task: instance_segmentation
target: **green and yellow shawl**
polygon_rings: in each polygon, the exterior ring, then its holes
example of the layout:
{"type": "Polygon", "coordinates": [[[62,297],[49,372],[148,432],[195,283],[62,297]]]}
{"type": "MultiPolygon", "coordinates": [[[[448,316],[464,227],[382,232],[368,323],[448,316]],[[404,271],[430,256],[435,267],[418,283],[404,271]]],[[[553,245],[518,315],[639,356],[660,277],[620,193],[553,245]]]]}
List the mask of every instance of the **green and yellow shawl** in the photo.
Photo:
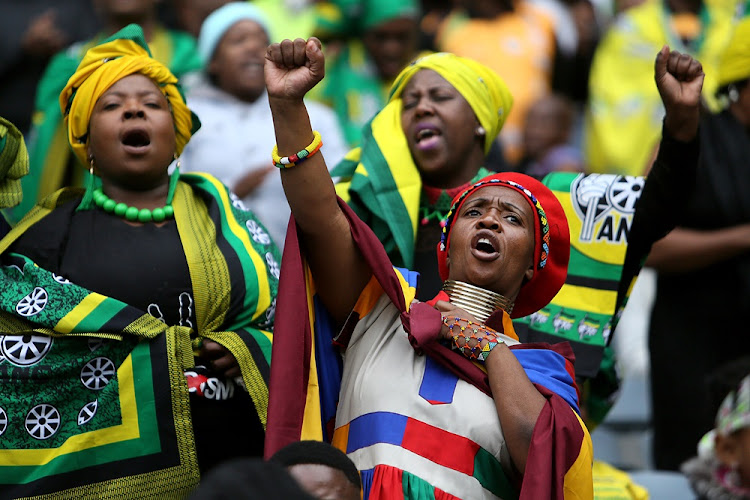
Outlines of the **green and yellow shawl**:
{"type": "MultiPolygon", "coordinates": [[[[84,168],[72,157],[67,139],[67,132],[59,105],[59,96],[69,79],[76,71],[81,60],[88,50],[101,43],[108,36],[101,34],[87,42],[73,45],[65,51],[58,54],[51,60],[39,84],[35,101],[35,110],[29,140],[30,173],[22,181],[24,199],[18,206],[8,213],[8,218],[13,222],[20,220],[37,202],[65,186],[83,186],[87,168],[84,168]]],[[[164,63],[178,78],[189,72],[200,70],[202,66],[193,37],[185,33],[158,28],[154,32],[149,48],[154,58],[164,63]]]]}
{"type": "Polygon", "coordinates": [[[167,325],[132,306],[83,288],[34,264],[27,257],[6,252],[13,241],[38,221],[67,202],[82,197],[80,188],[63,188],[37,205],[0,243],[3,261],[0,277],[0,411],[0,497],[67,498],[140,498],[160,494],[175,498],[187,497],[199,480],[185,370],[195,365],[193,349],[202,338],[212,339],[229,349],[239,362],[243,380],[261,421],[266,426],[271,348],[271,336],[279,274],[279,252],[261,225],[218,180],[206,174],[183,175],[177,187],[173,203],[176,221],[192,280],[198,329],[167,325]],[[243,279],[243,285],[232,287],[230,277],[243,279]]]}
{"type": "MultiPolygon", "coordinates": [[[[422,69],[429,69],[438,73],[463,95],[486,131],[484,149],[487,154],[511,110],[513,100],[506,84],[496,73],[480,63],[448,53],[433,53],[417,59],[397,76],[391,88],[387,105],[363,127],[361,146],[350,151],[332,172],[332,177],[340,177],[335,191],[374,232],[384,246],[393,264],[399,267],[413,268],[414,251],[422,190],[421,176],[412,158],[401,123],[401,93],[412,77],[422,69]]],[[[481,169],[482,174],[490,172],[481,169]]]]}

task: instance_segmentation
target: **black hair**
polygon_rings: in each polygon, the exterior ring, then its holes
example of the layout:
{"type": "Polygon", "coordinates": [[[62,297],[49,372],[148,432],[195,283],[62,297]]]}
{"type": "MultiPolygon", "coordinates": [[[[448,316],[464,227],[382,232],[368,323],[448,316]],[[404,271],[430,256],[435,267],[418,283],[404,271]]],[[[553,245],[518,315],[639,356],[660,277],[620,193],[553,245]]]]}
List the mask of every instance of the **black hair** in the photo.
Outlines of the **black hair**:
{"type": "Polygon", "coordinates": [[[358,471],[355,465],[346,454],[328,443],[318,441],[304,440],[292,443],[276,452],[269,460],[275,462],[287,467],[300,464],[316,464],[325,465],[342,471],[350,482],[361,490],[361,479],[358,471]]]}
{"type": "Polygon", "coordinates": [[[258,500],[272,498],[280,498],[291,500],[314,500],[314,497],[304,491],[292,477],[286,468],[277,463],[266,462],[258,458],[238,458],[221,463],[209,471],[201,480],[199,487],[189,496],[189,500],[258,500]]]}
{"type": "Polygon", "coordinates": [[[728,83],[721,86],[715,91],[715,95],[719,98],[728,98],[729,92],[731,88],[735,88],[739,90],[743,89],[750,81],[750,78],[745,78],[740,80],[733,82],[728,83]]]}
{"type": "Polygon", "coordinates": [[[711,403],[712,414],[715,415],[727,395],[732,391],[737,391],[743,378],[750,374],[750,355],[746,355],[735,359],[727,363],[721,365],[715,370],[709,374],[706,381],[711,403]]]}

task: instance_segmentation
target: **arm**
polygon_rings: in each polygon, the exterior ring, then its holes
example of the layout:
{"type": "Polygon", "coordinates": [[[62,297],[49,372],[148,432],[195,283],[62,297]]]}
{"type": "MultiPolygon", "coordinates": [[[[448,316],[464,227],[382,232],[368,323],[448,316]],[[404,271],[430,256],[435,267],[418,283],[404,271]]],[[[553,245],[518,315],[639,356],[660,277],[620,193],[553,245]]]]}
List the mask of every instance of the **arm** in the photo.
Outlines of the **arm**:
{"type": "Polygon", "coordinates": [[[704,231],[677,227],[664,238],[654,244],[645,264],[662,272],[688,272],[701,269],[732,258],[747,252],[750,248],[750,223],[726,228],[704,231]]]}
{"type": "MultiPolygon", "coordinates": [[[[348,221],[339,206],[334,187],[322,154],[318,153],[306,159],[303,164],[281,171],[282,184],[293,215],[297,224],[299,236],[321,300],[336,321],[342,324],[371,276],[371,272],[354,243],[348,221]]],[[[272,44],[266,52],[265,76],[279,154],[284,157],[294,154],[312,142],[313,136],[309,118],[303,99],[306,93],[322,79],[324,74],[324,59],[319,40],[311,38],[306,42],[301,39],[272,44]]]]}
{"type": "Polygon", "coordinates": [[[662,238],[675,227],[680,217],[680,207],[684,206],[684,198],[692,192],[695,184],[699,153],[698,126],[700,118],[700,101],[704,75],[701,64],[690,56],[671,51],[665,46],[657,55],[654,67],[655,81],[666,111],[663,126],[663,132],[656,159],[647,177],[643,192],[637,203],[630,233],[628,237],[628,247],[618,294],[618,304],[625,298],[634,276],[639,272],[645,258],[656,241],[662,238]]]}
{"type": "MultiPolygon", "coordinates": [[[[524,369],[506,344],[502,343],[494,347],[485,362],[490,387],[505,440],[512,462],[522,475],[525,470],[534,427],[546,401],[529,379],[524,369]]],[[[435,306],[441,313],[443,317],[459,317],[477,323],[476,319],[465,311],[446,301],[438,301],[435,306]]],[[[441,332],[442,337],[453,341],[453,335],[447,327],[443,326],[441,332]]]]}

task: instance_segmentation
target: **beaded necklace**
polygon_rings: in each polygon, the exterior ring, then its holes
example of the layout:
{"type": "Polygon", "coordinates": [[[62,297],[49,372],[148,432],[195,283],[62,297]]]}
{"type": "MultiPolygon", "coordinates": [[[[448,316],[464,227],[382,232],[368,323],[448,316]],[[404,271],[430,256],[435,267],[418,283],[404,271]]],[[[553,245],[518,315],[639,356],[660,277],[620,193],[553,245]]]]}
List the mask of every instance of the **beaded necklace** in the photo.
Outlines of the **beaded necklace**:
{"type": "Polygon", "coordinates": [[[162,222],[173,217],[174,213],[172,202],[179,177],[179,169],[175,169],[174,173],[170,177],[167,198],[165,206],[152,209],[133,207],[121,202],[119,203],[107,196],[100,187],[93,190],[92,195],[94,204],[106,212],[122,217],[131,222],[139,222],[143,223],[154,222],[162,222]]]}

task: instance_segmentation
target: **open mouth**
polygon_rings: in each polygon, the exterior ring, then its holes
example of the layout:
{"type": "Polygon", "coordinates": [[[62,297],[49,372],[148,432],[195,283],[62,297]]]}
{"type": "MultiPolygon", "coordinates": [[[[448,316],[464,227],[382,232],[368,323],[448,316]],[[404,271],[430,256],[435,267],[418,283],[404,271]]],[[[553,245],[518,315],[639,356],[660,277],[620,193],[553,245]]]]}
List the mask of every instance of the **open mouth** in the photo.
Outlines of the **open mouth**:
{"type": "Polygon", "coordinates": [[[416,133],[415,140],[416,143],[419,144],[423,141],[428,140],[441,135],[439,131],[435,129],[429,128],[425,128],[420,130],[416,133]]]}
{"type": "Polygon", "coordinates": [[[144,130],[137,129],[126,132],[122,138],[122,144],[134,148],[141,148],[150,145],[150,138],[147,132],[144,130]]]}
{"type": "Polygon", "coordinates": [[[497,251],[494,245],[489,239],[485,238],[480,238],[477,243],[475,247],[478,251],[489,254],[496,253],[497,251]]]}
{"type": "Polygon", "coordinates": [[[500,246],[496,237],[488,231],[483,231],[473,237],[471,244],[474,255],[480,258],[492,260],[498,256],[500,246]]]}

